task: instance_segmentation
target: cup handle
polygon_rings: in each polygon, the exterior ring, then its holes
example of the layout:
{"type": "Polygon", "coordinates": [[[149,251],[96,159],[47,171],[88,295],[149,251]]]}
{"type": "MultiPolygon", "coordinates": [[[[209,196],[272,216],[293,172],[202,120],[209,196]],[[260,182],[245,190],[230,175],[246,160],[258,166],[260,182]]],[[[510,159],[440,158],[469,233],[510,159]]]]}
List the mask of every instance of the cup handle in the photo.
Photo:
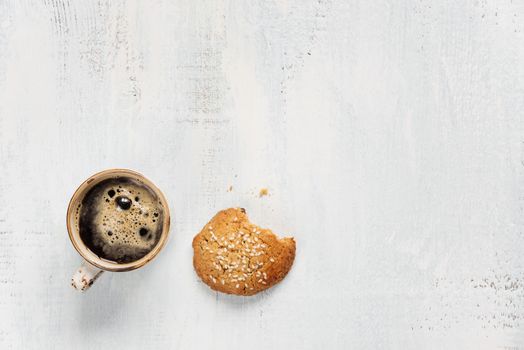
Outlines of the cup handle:
{"type": "Polygon", "coordinates": [[[82,264],[72,276],[71,285],[77,290],[81,291],[85,291],[91,287],[91,286],[102,273],[104,271],[84,261],[82,264]]]}

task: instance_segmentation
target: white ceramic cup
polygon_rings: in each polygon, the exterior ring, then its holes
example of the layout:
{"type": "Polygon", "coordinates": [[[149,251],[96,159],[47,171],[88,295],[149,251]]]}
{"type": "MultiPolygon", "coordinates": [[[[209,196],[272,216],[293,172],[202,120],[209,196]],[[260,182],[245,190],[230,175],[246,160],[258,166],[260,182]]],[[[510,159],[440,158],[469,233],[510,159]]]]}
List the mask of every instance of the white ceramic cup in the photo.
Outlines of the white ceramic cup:
{"type": "Polygon", "coordinates": [[[66,219],[68,233],[72,243],[75,248],[84,260],[82,264],[73,275],[71,284],[76,289],[82,291],[86,291],[104,271],[117,272],[121,272],[133,270],[142,267],[154,258],[165,245],[168,237],[170,224],[170,217],[169,210],[166,199],[160,190],[149,180],[142,175],[134,171],[126,169],[108,169],[93,175],[80,185],[73,195],[69,203],[66,219]],[[150,188],[156,194],[164,209],[164,217],[161,236],[158,242],[150,252],[140,259],[127,263],[122,264],[99,257],[89,249],[81,239],[79,231],[78,215],[76,215],[76,210],[80,207],[85,194],[98,183],[104,180],[119,177],[130,178],[139,182],[150,188]]]}

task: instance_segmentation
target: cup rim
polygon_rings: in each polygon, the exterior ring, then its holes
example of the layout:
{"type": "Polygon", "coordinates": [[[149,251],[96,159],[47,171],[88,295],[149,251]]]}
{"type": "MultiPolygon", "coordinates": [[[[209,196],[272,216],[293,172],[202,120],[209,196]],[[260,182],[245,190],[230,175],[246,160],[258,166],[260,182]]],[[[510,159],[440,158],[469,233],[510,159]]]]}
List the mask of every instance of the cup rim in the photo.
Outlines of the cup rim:
{"type": "Polygon", "coordinates": [[[75,249],[88,263],[106,271],[119,272],[129,271],[137,269],[143,266],[155,258],[165,245],[169,236],[170,222],[170,214],[167,201],[161,190],[151,181],[143,175],[133,170],[122,168],[113,168],[98,172],[92,175],[80,184],[73,194],[69,202],[66,217],[66,224],[69,237],[75,249]],[[163,205],[165,218],[163,223],[162,234],[159,241],[151,251],[143,257],[129,263],[121,264],[101,258],[89,249],[81,239],[79,232],[75,232],[75,228],[71,225],[74,221],[74,213],[75,207],[78,202],[91,186],[105,179],[109,178],[110,175],[121,176],[136,177],[138,181],[142,182],[151,188],[160,199],[163,205]]]}

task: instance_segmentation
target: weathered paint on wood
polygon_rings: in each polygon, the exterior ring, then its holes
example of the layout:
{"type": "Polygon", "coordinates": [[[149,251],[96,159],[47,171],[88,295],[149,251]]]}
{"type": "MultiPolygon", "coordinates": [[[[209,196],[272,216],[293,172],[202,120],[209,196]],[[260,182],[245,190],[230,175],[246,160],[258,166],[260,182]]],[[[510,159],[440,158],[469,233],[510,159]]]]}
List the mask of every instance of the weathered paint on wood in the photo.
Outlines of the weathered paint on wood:
{"type": "Polygon", "coordinates": [[[327,1],[28,1],[2,0],[0,8],[0,349],[141,349],[320,349],[524,349],[524,3],[515,0],[433,1],[327,1]],[[65,229],[65,212],[69,198],[81,181],[98,170],[123,166],[146,174],[165,192],[174,215],[170,242],[155,262],[136,272],[104,275],[84,296],[71,288],[69,278],[81,260],[72,247],[65,229]],[[253,221],[297,240],[297,257],[290,275],[278,286],[251,299],[214,294],[199,281],[192,268],[191,239],[217,210],[231,206],[245,206],[253,221]],[[269,196],[257,196],[263,186],[269,189],[269,196]]]}

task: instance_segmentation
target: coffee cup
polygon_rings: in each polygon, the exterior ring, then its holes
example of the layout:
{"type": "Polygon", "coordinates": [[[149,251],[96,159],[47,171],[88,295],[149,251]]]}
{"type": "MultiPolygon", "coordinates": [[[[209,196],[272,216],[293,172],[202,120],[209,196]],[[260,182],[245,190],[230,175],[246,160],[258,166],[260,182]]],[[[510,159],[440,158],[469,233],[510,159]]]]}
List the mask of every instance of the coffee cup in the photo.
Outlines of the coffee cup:
{"type": "Polygon", "coordinates": [[[127,169],[108,169],[93,175],[83,182],[73,194],[67,210],[66,221],[69,237],[74,247],[84,260],[73,276],[71,283],[74,288],[81,291],[87,290],[104,271],[115,272],[131,271],[140,268],[155,258],[165,245],[169,234],[170,216],[167,202],[161,191],[149,180],[141,174],[127,169]]]}

